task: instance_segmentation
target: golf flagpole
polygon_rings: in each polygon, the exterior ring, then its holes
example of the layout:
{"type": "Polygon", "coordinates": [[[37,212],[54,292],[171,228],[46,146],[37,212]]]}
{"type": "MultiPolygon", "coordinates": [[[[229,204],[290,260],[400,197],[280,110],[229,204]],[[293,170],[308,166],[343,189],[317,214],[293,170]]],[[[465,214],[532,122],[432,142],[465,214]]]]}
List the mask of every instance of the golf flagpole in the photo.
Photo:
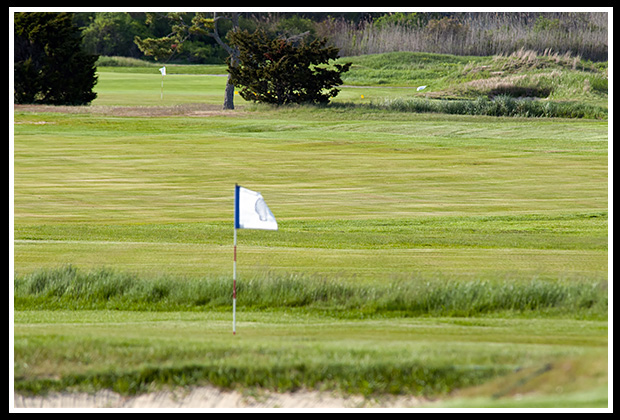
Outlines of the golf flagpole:
{"type": "Polygon", "coordinates": [[[235,184],[235,197],[234,226],[233,261],[233,335],[236,334],[236,282],[237,272],[236,268],[237,256],[237,229],[243,229],[278,230],[277,223],[273,214],[265,202],[262,196],[259,192],[253,191],[235,184]]]}
{"type": "Polygon", "coordinates": [[[236,271],[237,249],[237,230],[239,226],[239,186],[235,183],[235,200],[234,223],[234,235],[233,258],[233,335],[237,334],[236,333],[236,271]]]}
{"type": "Polygon", "coordinates": [[[237,227],[234,230],[234,246],[233,269],[233,335],[237,334],[236,333],[236,259],[237,251],[236,253],[237,243],[237,227]]]}

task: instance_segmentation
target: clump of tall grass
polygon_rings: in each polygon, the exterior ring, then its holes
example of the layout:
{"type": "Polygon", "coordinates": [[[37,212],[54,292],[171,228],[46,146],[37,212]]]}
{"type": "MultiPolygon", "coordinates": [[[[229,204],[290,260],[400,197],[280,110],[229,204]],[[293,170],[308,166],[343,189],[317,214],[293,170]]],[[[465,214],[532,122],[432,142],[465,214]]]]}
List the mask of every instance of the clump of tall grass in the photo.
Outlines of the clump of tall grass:
{"type": "Polygon", "coordinates": [[[155,63],[144,60],[129,57],[111,56],[100,56],[97,61],[96,65],[99,67],[159,67],[158,63],[155,63]]]}
{"type": "Polygon", "coordinates": [[[585,118],[602,119],[607,118],[607,109],[598,106],[580,103],[566,102],[542,101],[524,98],[515,98],[510,95],[499,95],[491,99],[484,97],[479,97],[473,100],[436,100],[424,98],[404,98],[386,99],[381,102],[374,102],[370,105],[376,108],[402,112],[425,113],[438,113],[468,115],[504,116],[515,117],[574,118],[585,118]]]}
{"type": "Polygon", "coordinates": [[[389,295],[394,296],[378,303],[378,312],[397,311],[421,315],[462,316],[472,316],[505,311],[523,313],[532,311],[543,312],[553,309],[575,313],[596,307],[604,314],[607,310],[606,286],[600,283],[559,282],[534,279],[527,282],[503,282],[477,281],[412,284],[403,283],[392,286],[398,290],[389,295]]]}
{"type": "MultiPolygon", "coordinates": [[[[295,308],[320,311],[337,317],[380,316],[475,316],[507,311],[519,313],[537,312],[563,316],[587,316],[603,318],[607,317],[607,293],[606,282],[594,281],[545,281],[541,280],[496,282],[480,280],[464,281],[446,279],[430,281],[415,279],[383,285],[350,283],[298,275],[276,277],[262,276],[238,282],[238,306],[254,310],[277,310],[295,308]]],[[[71,265],[57,269],[44,270],[14,278],[15,309],[105,309],[162,311],[228,310],[232,302],[232,282],[227,278],[178,279],[167,276],[150,279],[106,269],[82,272],[71,265]]]]}
{"type": "Polygon", "coordinates": [[[508,55],[500,53],[494,57],[495,65],[502,71],[507,71],[526,68],[531,70],[545,68],[554,65],[576,70],[582,62],[580,56],[574,56],[568,51],[563,54],[556,52],[549,48],[545,49],[541,54],[534,51],[521,48],[517,51],[514,51],[508,55]]]}

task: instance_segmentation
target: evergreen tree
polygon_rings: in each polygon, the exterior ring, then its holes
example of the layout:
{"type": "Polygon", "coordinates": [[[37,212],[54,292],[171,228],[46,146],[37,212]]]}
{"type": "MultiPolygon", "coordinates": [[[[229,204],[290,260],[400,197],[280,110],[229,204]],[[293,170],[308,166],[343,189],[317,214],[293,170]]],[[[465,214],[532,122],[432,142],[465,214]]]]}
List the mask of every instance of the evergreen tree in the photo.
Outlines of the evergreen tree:
{"type": "Polygon", "coordinates": [[[307,43],[303,41],[298,43],[296,39],[269,39],[262,30],[251,34],[247,31],[239,31],[229,35],[231,42],[239,51],[238,64],[228,68],[233,85],[241,87],[240,94],[244,99],[249,100],[280,105],[294,103],[326,103],[340,92],[335,86],[342,84],[341,74],[349,70],[351,63],[335,64],[328,69],[329,62],[338,58],[338,48],[326,46],[327,39],[317,40],[307,43]]]}
{"type": "Polygon", "coordinates": [[[85,54],[81,49],[81,33],[78,27],[72,23],[72,13],[15,13],[14,26],[14,97],[16,103],[34,103],[60,105],[86,105],[96,98],[93,88],[97,81],[95,64],[98,56],[85,54]]]}

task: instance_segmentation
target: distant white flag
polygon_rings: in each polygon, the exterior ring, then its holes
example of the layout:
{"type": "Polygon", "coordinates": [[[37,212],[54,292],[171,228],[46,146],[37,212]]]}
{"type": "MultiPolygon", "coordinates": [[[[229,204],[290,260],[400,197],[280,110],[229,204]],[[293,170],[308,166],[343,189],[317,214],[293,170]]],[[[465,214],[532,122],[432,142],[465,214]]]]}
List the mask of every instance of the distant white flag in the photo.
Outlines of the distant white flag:
{"type": "Polygon", "coordinates": [[[159,71],[161,72],[162,76],[166,76],[166,68],[165,66],[161,68],[159,68],[159,71]]]}
{"type": "Polygon", "coordinates": [[[415,90],[420,91],[426,88],[427,87],[425,84],[424,86],[420,86],[415,90]]]}
{"type": "Polygon", "coordinates": [[[236,185],[235,196],[235,229],[250,229],[277,230],[278,228],[276,220],[273,214],[265,202],[261,194],[243,187],[236,185]]]}

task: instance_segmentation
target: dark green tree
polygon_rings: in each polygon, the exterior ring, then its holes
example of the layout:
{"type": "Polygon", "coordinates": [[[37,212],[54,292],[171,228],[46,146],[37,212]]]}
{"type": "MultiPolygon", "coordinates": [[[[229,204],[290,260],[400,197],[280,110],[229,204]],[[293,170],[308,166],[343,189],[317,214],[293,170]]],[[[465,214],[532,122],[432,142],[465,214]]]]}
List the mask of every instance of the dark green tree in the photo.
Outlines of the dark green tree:
{"type": "Polygon", "coordinates": [[[251,33],[247,31],[240,31],[229,34],[229,38],[232,45],[238,48],[239,53],[237,65],[228,67],[232,84],[241,88],[239,92],[243,99],[279,105],[295,103],[326,103],[340,92],[336,87],[342,84],[341,74],[349,70],[351,63],[329,65],[331,60],[339,59],[337,47],[326,46],[327,39],[317,40],[307,43],[297,37],[289,39],[278,38],[270,40],[262,30],[251,33]]]}
{"type": "Polygon", "coordinates": [[[93,89],[97,81],[95,64],[98,56],[84,53],[81,49],[81,31],[72,21],[72,13],[37,13],[26,12],[14,14],[14,93],[15,103],[34,103],[60,105],[86,105],[97,97],[93,89]]]}
{"type": "MultiPolygon", "coordinates": [[[[141,57],[141,54],[134,42],[134,37],[138,35],[142,35],[147,32],[147,28],[142,24],[138,18],[134,18],[128,12],[96,12],[86,23],[82,30],[83,38],[82,45],[85,52],[105,56],[141,57]]],[[[76,17],[74,14],[73,22],[77,22],[83,20],[83,16],[76,17]]]]}

